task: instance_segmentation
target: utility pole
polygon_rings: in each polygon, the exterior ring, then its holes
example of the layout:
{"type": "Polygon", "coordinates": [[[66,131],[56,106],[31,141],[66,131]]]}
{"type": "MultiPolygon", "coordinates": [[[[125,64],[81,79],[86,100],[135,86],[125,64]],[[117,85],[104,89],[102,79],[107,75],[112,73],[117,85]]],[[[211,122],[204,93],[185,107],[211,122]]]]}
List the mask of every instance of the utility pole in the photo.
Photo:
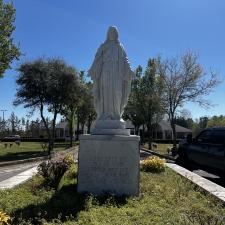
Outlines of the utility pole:
{"type": "Polygon", "coordinates": [[[8,110],[0,110],[3,114],[3,122],[4,120],[4,113],[8,110]]]}
{"type": "Polygon", "coordinates": [[[3,116],[3,131],[5,131],[5,116],[4,118],[5,114],[5,112],[8,110],[0,110],[2,112],[3,116]]]}

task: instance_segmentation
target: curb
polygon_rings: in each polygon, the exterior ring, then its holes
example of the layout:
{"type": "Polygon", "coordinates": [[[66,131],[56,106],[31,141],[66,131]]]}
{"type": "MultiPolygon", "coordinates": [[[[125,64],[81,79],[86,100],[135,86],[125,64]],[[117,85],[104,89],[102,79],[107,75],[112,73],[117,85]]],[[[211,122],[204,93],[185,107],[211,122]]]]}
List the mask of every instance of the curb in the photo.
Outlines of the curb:
{"type": "Polygon", "coordinates": [[[177,160],[175,158],[168,156],[163,155],[158,153],[154,151],[143,148],[140,148],[141,150],[152,154],[153,155],[155,155],[162,158],[168,159],[173,161],[177,160]]]}
{"type": "Polygon", "coordinates": [[[173,170],[175,172],[179,174],[189,180],[193,183],[209,193],[217,198],[222,201],[225,202],[225,188],[224,188],[217,184],[213,183],[213,182],[206,179],[176,164],[170,163],[166,163],[166,166],[173,170]]]}
{"type": "MultiPolygon", "coordinates": [[[[9,161],[5,162],[0,162],[0,167],[8,166],[13,165],[26,163],[31,162],[36,162],[49,159],[49,155],[45,156],[44,156],[32,158],[20,160],[9,161]]],[[[61,154],[66,154],[76,149],[77,146],[70,148],[63,151],[61,151],[61,153],[61,154]]],[[[54,156],[55,155],[60,154],[60,153],[60,152],[54,152],[52,154],[53,158],[54,156]]]]}

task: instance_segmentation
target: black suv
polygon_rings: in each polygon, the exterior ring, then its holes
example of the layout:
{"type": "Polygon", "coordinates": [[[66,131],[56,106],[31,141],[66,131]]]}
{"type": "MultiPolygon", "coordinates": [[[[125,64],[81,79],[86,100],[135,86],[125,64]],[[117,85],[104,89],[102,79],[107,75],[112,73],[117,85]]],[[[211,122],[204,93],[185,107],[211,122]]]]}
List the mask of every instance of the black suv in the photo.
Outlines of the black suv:
{"type": "Polygon", "coordinates": [[[193,139],[190,135],[184,140],[179,143],[178,154],[178,163],[182,162],[188,165],[190,161],[198,164],[202,166],[221,171],[225,171],[225,127],[215,127],[213,128],[208,128],[202,131],[199,135],[194,138],[193,139]]]}

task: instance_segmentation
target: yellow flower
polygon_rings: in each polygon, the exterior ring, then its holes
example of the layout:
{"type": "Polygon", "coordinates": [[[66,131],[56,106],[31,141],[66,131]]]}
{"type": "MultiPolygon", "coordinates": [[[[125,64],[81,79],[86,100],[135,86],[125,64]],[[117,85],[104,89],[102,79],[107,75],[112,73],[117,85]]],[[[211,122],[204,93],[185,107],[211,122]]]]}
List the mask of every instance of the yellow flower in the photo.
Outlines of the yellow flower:
{"type": "Polygon", "coordinates": [[[9,220],[10,222],[10,216],[7,215],[7,214],[0,211],[0,225],[10,225],[9,220]]]}
{"type": "Polygon", "coordinates": [[[165,170],[165,160],[158,157],[152,156],[154,157],[149,157],[145,159],[141,162],[141,167],[144,171],[149,172],[161,172],[165,170]]]}

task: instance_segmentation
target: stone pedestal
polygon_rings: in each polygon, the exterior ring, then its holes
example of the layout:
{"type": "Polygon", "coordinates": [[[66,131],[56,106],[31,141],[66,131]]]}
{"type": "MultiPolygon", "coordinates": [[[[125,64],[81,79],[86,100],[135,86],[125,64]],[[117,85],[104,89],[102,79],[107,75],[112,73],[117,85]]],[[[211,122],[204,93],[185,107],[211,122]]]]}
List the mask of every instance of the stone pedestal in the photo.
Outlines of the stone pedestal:
{"type": "Polygon", "coordinates": [[[126,129],[126,123],[121,119],[119,120],[97,120],[94,125],[94,127],[95,128],[91,129],[91,134],[94,135],[123,135],[130,136],[130,130],[126,129]]]}
{"type": "Polygon", "coordinates": [[[127,136],[105,135],[80,135],[80,145],[78,159],[78,193],[88,192],[94,194],[100,194],[109,193],[119,195],[139,195],[139,163],[140,159],[139,148],[139,136],[127,136]]]}

